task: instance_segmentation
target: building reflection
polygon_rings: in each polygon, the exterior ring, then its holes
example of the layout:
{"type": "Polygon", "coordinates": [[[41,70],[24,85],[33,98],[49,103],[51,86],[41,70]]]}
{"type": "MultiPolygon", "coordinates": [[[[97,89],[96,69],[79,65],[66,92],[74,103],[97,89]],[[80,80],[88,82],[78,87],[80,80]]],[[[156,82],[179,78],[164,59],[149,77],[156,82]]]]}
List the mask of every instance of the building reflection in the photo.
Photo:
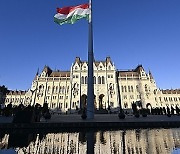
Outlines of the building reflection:
{"type": "Polygon", "coordinates": [[[154,129],[132,130],[105,131],[92,132],[94,131],[87,132],[69,133],[57,133],[39,134],[35,135],[31,134],[25,134],[21,133],[16,135],[12,133],[8,134],[0,134],[0,149],[5,149],[12,148],[18,153],[34,153],[43,154],[47,153],[54,154],[52,153],[61,154],[65,153],[70,154],[83,154],[87,153],[104,154],[126,154],[124,153],[133,154],[162,154],[160,153],[166,154],[170,154],[176,148],[180,148],[180,129],[178,128],[176,129],[154,129]],[[16,142],[20,140],[23,142],[16,142]]]}

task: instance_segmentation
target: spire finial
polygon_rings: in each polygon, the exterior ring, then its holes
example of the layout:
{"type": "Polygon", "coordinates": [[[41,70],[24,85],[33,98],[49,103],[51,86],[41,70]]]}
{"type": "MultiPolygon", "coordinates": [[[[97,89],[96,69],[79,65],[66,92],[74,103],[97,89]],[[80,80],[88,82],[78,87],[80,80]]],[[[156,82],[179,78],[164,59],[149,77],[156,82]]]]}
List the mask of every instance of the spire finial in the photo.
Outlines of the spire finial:
{"type": "Polygon", "coordinates": [[[39,67],[38,67],[36,75],[37,77],[39,74],[39,67]]]}

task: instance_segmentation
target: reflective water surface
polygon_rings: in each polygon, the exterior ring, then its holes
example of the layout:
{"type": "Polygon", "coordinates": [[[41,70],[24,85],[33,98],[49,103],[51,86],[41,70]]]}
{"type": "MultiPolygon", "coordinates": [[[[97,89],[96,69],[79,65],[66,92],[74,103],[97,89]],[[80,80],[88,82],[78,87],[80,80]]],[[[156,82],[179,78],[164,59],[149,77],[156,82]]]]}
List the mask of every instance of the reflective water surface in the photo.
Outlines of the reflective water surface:
{"type": "Polygon", "coordinates": [[[21,131],[15,131],[8,133],[0,133],[0,153],[8,153],[12,154],[15,153],[22,154],[26,153],[35,154],[81,154],[89,153],[102,154],[148,154],[180,154],[180,128],[174,128],[172,129],[151,129],[129,130],[95,131],[92,130],[87,132],[86,131],[76,132],[47,133],[32,133],[21,131]]]}

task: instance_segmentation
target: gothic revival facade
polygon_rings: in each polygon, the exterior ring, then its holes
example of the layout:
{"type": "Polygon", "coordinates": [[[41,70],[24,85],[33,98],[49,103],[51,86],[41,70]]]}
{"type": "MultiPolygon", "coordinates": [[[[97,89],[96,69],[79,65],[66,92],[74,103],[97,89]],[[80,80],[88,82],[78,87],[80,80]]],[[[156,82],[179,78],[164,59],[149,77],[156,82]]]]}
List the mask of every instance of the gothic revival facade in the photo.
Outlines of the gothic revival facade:
{"type": "MultiPolygon", "coordinates": [[[[172,90],[162,90],[158,88],[154,79],[151,72],[146,73],[142,65],[138,65],[135,69],[129,70],[117,70],[115,66],[111,60],[109,56],[103,61],[94,61],[94,102],[95,108],[100,109],[105,109],[110,108],[115,110],[119,108],[119,102],[121,102],[122,108],[126,109],[131,108],[131,105],[134,101],[140,108],[153,107],[160,107],[173,106],[180,105],[180,89],[172,90]]],[[[83,61],[77,56],[70,70],[71,71],[55,71],[51,70],[48,66],[45,66],[41,73],[37,73],[32,83],[30,90],[26,91],[11,91],[6,95],[5,104],[11,103],[15,105],[22,103],[26,105],[38,103],[42,106],[46,101],[50,108],[54,110],[58,110],[64,112],[71,110],[71,111],[86,107],[87,103],[87,85],[88,87],[87,78],[88,66],[87,61],[83,61]]]]}

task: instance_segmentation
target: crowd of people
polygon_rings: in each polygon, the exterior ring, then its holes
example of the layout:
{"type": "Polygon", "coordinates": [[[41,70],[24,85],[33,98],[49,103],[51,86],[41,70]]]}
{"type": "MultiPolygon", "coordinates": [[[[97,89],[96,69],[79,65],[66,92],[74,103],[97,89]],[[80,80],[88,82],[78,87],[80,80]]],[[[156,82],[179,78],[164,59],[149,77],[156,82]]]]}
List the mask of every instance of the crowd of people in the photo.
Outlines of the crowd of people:
{"type": "Polygon", "coordinates": [[[9,104],[5,107],[1,109],[0,110],[0,115],[8,117],[8,116],[12,116],[14,117],[13,120],[14,123],[22,122],[26,123],[33,122],[39,122],[41,117],[44,117],[46,119],[50,119],[51,117],[51,115],[48,108],[48,104],[46,103],[45,102],[42,108],[41,105],[37,104],[34,106],[30,106],[32,105],[25,106],[22,104],[21,104],[18,106],[12,106],[11,102],[10,104],[9,104]]]}
{"type": "MultiPolygon", "coordinates": [[[[35,106],[28,105],[30,106],[25,106],[22,104],[21,104],[18,106],[12,106],[11,102],[10,104],[3,108],[0,108],[0,115],[8,117],[8,116],[12,116],[14,117],[13,120],[14,123],[22,122],[26,123],[31,122],[39,122],[41,117],[43,117],[46,119],[50,119],[51,117],[50,111],[48,107],[48,105],[46,102],[42,107],[40,104],[36,104],[35,106]]],[[[135,116],[138,117],[141,115],[144,117],[145,117],[148,115],[166,115],[170,117],[172,115],[180,115],[180,108],[176,105],[175,107],[171,106],[172,107],[166,106],[168,107],[145,108],[139,107],[136,103],[132,103],[132,111],[135,116]]],[[[84,110],[81,112],[83,120],[84,119],[86,119],[86,110],[84,110]]],[[[109,113],[108,111],[107,113],[109,113]]]]}
{"type": "Polygon", "coordinates": [[[151,108],[153,107],[149,108],[144,108],[146,109],[142,108],[138,109],[137,105],[135,104],[137,103],[133,103],[132,106],[133,114],[145,114],[149,115],[147,114],[152,115],[166,115],[170,116],[173,115],[177,114],[175,115],[180,115],[180,108],[176,105],[174,108],[173,106],[169,107],[170,106],[165,107],[161,107],[151,108]]]}

